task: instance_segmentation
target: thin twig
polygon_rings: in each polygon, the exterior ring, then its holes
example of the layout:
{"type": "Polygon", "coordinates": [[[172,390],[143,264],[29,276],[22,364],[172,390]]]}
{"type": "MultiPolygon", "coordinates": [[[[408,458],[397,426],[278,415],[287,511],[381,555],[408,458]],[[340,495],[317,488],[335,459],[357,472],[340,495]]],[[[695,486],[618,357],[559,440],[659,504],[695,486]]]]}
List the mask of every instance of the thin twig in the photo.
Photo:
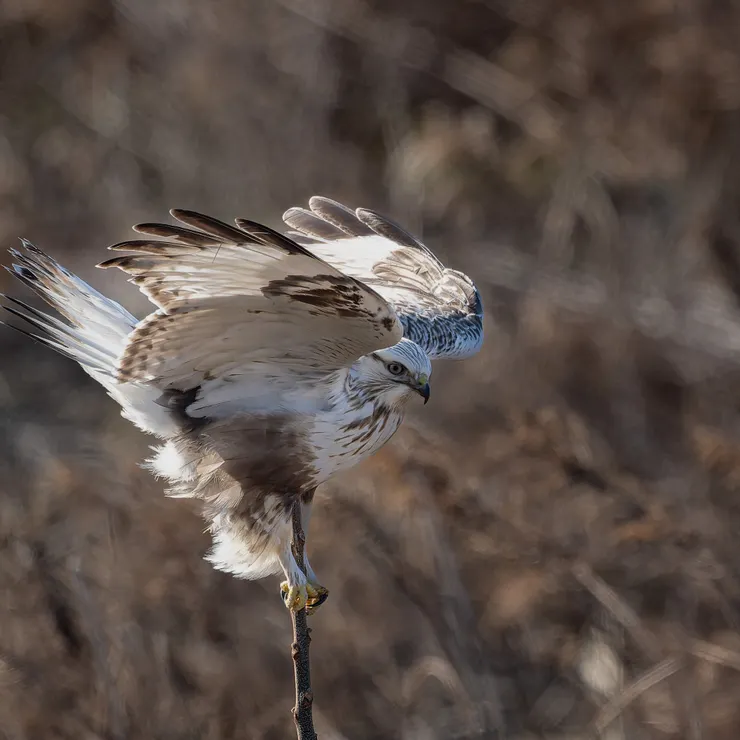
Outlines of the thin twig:
{"type": "Polygon", "coordinates": [[[659,641],[653,633],[647,629],[637,613],[602,579],[596,575],[590,566],[584,562],[580,562],[573,565],[572,572],[575,577],[608,611],[624,628],[636,643],[652,660],[661,661],[663,657],[659,641]]]}
{"type": "Polygon", "coordinates": [[[695,639],[690,642],[689,650],[691,654],[700,659],[740,671],[740,654],[736,651],[728,649],[723,646],[701,640],[695,639]]]}
{"type": "Polygon", "coordinates": [[[681,669],[684,664],[683,657],[679,656],[665,659],[646,672],[620,692],[603,707],[593,722],[594,731],[599,735],[604,734],[611,723],[634,701],[645,692],[662,681],[671,676],[681,669]]]}
{"type": "MultiPolygon", "coordinates": [[[[293,711],[298,740],[317,740],[317,736],[314,728],[312,714],[313,694],[311,686],[309,647],[311,641],[305,608],[297,612],[291,612],[293,632],[293,640],[291,651],[294,664],[294,677],[296,693],[296,701],[293,711]]],[[[292,516],[292,545],[293,554],[300,569],[304,571],[304,558],[305,536],[302,525],[300,498],[293,503],[292,516]]]]}

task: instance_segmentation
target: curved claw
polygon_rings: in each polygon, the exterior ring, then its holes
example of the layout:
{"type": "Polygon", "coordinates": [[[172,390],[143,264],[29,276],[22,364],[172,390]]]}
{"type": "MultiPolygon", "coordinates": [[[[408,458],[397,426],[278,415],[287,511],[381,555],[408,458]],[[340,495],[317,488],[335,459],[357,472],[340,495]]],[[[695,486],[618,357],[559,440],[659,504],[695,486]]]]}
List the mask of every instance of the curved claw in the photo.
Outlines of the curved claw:
{"type": "Polygon", "coordinates": [[[306,606],[307,615],[311,615],[315,613],[322,604],[327,600],[329,593],[328,589],[318,584],[307,584],[307,592],[308,598],[306,606]]]}
{"type": "Polygon", "coordinates": [[[297,612],[307,607],[308,599],[308,588],[306,584],[290,585],[286,580],[280,584],[281,596],[286,607],[292,612],[297,612]]]}

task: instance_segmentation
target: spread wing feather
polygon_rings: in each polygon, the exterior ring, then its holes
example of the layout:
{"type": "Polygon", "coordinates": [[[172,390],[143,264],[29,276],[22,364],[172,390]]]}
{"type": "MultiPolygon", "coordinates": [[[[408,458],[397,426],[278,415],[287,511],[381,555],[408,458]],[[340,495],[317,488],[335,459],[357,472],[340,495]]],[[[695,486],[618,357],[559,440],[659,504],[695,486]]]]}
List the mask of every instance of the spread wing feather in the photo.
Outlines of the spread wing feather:
{"type": "Polygon", "coordinates": [[[384,298],[358,280],[344,274],[287,237],[257,223],[240,219],[235,227],[191,211],[173,210],[172,215],[187,227],[146,223],[135,228],[138,232],[161,239],[139,239],[114,245],[111,249],[130,253],[103,262],[100,267],[117,267],[128,273],[135,284],[160,308],[133,329],[118,363],[119,380],[145,382],[165,390],[200,387],[198,399],[187,411],[213,415],[215,406],[229,406],[237,401],[244,410],[267,409],[286,404],[286,397],[297,390],[356,360],[360,356],[397,343],[402,337],[402,325],[384,298]]]}
{"type": "Polygon", "coordinates": [[[463,273],[446,268],[423,243],[390,220],[373,211],[361,208],[354,211],[328,198],[313,196],[309,202],[309,209],[291,207],[283,216],[284,221],[294,230],[295,240],[316,255],[345,273],[363,282],[385,298],[397,313],[403,325],[405,336],[420,344],[432,358],[466,357],[478,351],[483,339],[481,299],[474,283],[463,273]]]}
{"type": "Polygon", "coordinates": [[[21,248],[10,250],[15,262],[8,270],[53,308],[62,318],[45,313],[18,299],[0,295],[6,302],[0,307],[19,321],[13,328],[79,363],[86,372],[105,387],[111,397],[121,405],[124,416],[144,430],[162,437],[175,433],[177,428],[169,413],[155,402],[160,393],[141,384],[119,382],[116,373],[116,361],[126,345],[127,338],[136,325],[137,319],[119,304],[104,296],[42,251],[26,240],[22,240],[21,248]]]}

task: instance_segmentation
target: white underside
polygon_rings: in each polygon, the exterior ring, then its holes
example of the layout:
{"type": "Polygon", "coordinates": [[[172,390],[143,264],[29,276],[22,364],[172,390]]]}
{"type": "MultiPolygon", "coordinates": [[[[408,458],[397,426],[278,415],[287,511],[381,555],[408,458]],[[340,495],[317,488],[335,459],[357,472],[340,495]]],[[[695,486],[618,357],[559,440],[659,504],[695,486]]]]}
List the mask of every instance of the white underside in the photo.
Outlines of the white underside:
{"type": "MultiPolygon", "coordinates": [[[[220,514],[211,522],[213,545],[206,558],[218,569],[246,579],[258,579],[282,571],[290,584],[302,582],[290,549],[292,527],[290,516],[281,509],[277,516],[277,507],[282,507],[282,498],[268,498],[261,522],[266,537],[256,537],[238,517],[232,517],[228,513],[220,514]]],[[[314,483],[318,486],[340,471],[352,467],[375,452],[386,443],[397,429],[402,419],[402,410],[395,411],[382,429],[377,429],[360,443],[352,440],[358,433],[340,431],[352,421],[357,422],[372,415],[375,406],[369,403],[358,410],[340,408],[317,414],[314,419],[308,436],[313,446],[317,473],[314,483]]],[[[153,472],[175,484],[194,480],[200,457],[183,453],[174,442],[169,441],[160,448],[149,464],[153,472]]],[[[306,570],[311,582],[315,579],[309,563],[306,570]]],[[[304,529],[309,528],[304,507],[304,529]]],[[[249,497],[250,491],[241,493],[249,497]]]]}

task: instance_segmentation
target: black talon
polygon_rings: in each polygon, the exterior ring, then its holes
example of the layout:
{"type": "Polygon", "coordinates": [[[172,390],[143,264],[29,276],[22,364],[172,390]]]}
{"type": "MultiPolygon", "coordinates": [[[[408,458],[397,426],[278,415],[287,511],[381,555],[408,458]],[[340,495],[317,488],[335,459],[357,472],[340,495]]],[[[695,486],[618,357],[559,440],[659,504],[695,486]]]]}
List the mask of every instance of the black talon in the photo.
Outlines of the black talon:
{"type": "Polygon", "coordinates": [[[314,608],[321,606],[327,600],[329,595],[328,591],[326,591],[322,593],[319,597],[311,606],[314,608]]]}
{"type": "Polygon", "coordinates": [[[310,614],[324,604],[327,599],[329,595],[328,591],[323,591],[316,600],[311,602],[306,608],[307,614],[310,614]]]}

